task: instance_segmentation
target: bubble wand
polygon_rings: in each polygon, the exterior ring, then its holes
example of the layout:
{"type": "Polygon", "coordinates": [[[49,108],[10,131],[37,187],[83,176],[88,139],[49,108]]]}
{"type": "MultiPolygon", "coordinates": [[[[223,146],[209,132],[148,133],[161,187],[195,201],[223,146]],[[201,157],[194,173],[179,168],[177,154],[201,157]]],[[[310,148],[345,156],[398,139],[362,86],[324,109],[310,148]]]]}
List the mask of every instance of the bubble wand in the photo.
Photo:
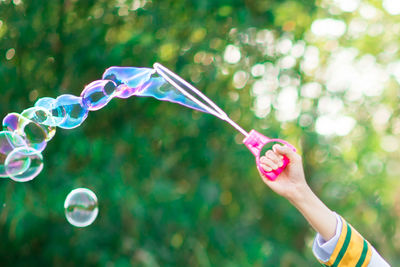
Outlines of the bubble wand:
{"type": "Polygon", "coordinates": [[[258,170],[267,178],[272,181],[274,181],[289,163],[289,159],[285,155],[283,158],[283,165],[278,169],[268,172],[263,169],[260,164],[260,154],[264,146],[269,143],[281,143],[288,146],[294,151],[297,149],[289,143],[281,139],[272,139],[265,136],[253,129],[249,132],[246,131],[236,123],[220,108],[211,100],[196,88],[179,76],[164,66],[159,63],[155,63],[153,66],[157,73],[163,77],[166,81],[195,103],[215,116],[227,122],[246,137],[242,141],[255,157],[258,170]],[[200,100],[196,97],[200,97],[200,100]]]}
{"type": "Polygon", "coordinates": [[[81,125],[88,116],[89,111],[95,111],[104,107],[114,98],[128,98],[132,96],[145,97],[153,97],[159,100],[176,103],[203,112],[211,114],[227,122],[246,137],[243,142],[255,156],[258,169],[265,175],[266,179],[275,180],[287,165],[289,161],[285,156],[283,160],[283,166],[271,172],[266,172],[260,165],[260,154],[262,149],[266,144],[274,142],[285,144],[295,151],[294,147],[282,139],[271,139],[253,130],[248,133],[236,123],[230,119],[228,115],[213,102],[197,89],[176,74],[160,64],[156,62],[152,68],[124,67],[112,66],[103,73],[101,80],[96,80],[85,86],[80,96],[65,94],[61,95],[56,98],[46,97],[38,99],[33,107],[26,109],[20,113],[8,113],[2,122],[3,131],[0,131],[0,177],[4,178],[8,177],[15,181],[26,182],[35,178],[41,171],[43,167],[43,160],[42,153],[48,142],[54,137],[57,127],[65,129],[72,129],[81,125]]]}

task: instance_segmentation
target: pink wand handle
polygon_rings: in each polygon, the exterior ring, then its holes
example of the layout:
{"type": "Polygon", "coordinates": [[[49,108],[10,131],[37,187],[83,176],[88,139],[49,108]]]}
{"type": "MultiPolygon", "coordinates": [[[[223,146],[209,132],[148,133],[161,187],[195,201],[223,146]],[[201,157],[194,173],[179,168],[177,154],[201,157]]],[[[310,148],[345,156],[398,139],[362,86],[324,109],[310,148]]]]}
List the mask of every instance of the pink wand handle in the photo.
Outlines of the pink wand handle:
{"type": "Polygon", "coordinates": [[[253,129],[249,134],[243,141],[247,148],[252,152],[255,157],[258,170],[267,178],[273,182],[285,168],[289,164],[289,160],[285,155],[283,158],[283,166],[277,169],[270,172],[266,172],[260,165],[260,154],[263,147],[268,143],[275,142],[280,143],[286,145],[296,152],[296,148],[289,143],[283,140],[279,139],[271,139],[259,133],[253,129]]]}

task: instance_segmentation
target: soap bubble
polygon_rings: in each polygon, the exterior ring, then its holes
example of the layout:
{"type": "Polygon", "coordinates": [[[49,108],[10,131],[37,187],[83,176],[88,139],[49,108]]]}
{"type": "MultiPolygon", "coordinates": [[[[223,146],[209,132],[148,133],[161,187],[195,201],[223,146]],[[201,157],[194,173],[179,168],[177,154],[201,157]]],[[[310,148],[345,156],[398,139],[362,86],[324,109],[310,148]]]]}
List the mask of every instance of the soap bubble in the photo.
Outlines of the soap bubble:
{"type": "Polygon", "coordinates": [[[67,129],[71,129],[79,126],[87,118],[89,110],[83,105],[82,99],[83,98],[67,94],[65,94],[58,97],[56,100],[55,108],[62,108],[66,111],[66,116],[65,121],[58,125],[61,128],[67,129]]]}
{"type": "Polygon", "coordinates": [[[10,153],[8,155],[6,159],[4,164],[7,175],[13,180],[19,182],[24,182],[29,181],[35,178],[40,173],[43,168],[43,158],[41,153],[33,148],[24,146],[16,148],[10,153]]]}
{"type": "Polygon", "coordinates": [[[27,118],[35,122],[42,128],[46,135],[45,141],[49,141],[55,136],[56,130],[55,126],[50,126],[55,124],[53,116],[51,115],[47,109],[40,107],[30,107],[32,108],[25,109],[21,114],[22,116],[27,118]]]}
{"type": "Polygon", "coordinates": [[[78,227],[85,227],[93,223],[96,218],[98,214],[98,203],[96,195],[90,190],[85,188],[78,188],[73,190],[68,194],[64,203],[65,214],[68,221],[71,225],[78,227]]]}
{"type": "Polygon", "coordinates": [[[1,131],[0,134],[0,177],[8,177],[8,175],[5,168],[5,161],[7,157],[15,148],[25,146],[26,144],[22,137],[15,133],[16,132],[5,131],[1,131]]]}
{"type": "Polygon", "coordinates": [[[17,131],[18,129],[20,115],[17,113],[9,113],[4,118],[2,122],[3,128],[5,130],[12,132],[17,131]]]}
{"type": "Polygon", "coordinates": [[[49,97],[44,97],[39,99],[38,99],[34,106],[37,107],[41,107],[45,109],[52,115],[52,119],[51,121],[47,121],[44,124],[51,126],[57,126],[64,122],[66,119],[66,113],[65,109],[61,106],[56,106],[56,99],[49,97]]]}
{"type": "Polygon", "coordinates": [[[6,115],[3,121],[3,129],[11,132],[15,132],[19,135],[23,137],[26,142],[27,146],[31,147],[39,151],[43,151],[47,144],[46,140],[47,138],[47,133],[45,129],[39,124],[17,113],[10,113],[6,115]]]}
{"type": "Polygon", "coordinates": [[[91,83],[85,87],[81,94],[83,100],[83,104],[91,111],[99,110],[105,106],[112,99],[113,95],[112,95],[115,90],[116,86],[115,82],[108,80],[98,80],[91,83]]]}

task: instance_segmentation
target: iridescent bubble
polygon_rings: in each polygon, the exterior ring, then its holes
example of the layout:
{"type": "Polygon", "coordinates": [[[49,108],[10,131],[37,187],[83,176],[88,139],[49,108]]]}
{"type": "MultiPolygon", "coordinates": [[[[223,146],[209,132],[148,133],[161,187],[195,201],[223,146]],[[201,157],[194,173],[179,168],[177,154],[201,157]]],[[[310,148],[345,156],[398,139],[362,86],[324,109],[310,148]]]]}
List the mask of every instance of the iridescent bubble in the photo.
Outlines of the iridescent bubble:
{"type": "Polygon", "coordinates": [[[83,98],[67,94],[65,94],[60,96],[56,99],[56,103],[55,107],[58,108],[62,107],[66,111],[65,121],[58,125],[59,127],[67,129],[71,129],[79,126],[87,118],[89,110],[83,105],[82,99],[83,98]]]}
{"type": "Polygon", "coordinates": [[[47,109],[40,107],[32,107],[25,110],[21,113],[22,116],[27,118],[37,123],[42,128],[45,133],[46,131],[46,141],[50,141],[54,136],[56,132],[56,130],[55,126],[51,126],[49,125],[54,125],[54,119],[47,109]]]}
{"type": "Polygon", "coordinates": [[[43,168],[43,159],[42,154],[38,151],[30,147],[18,147],[13,150],[7,157],[4,164],[7,175],[13,180],[19,182],[24,182],[29,181],[33,179],[40,173],[43,168]]]}
{"type": "Polygon", "coordinates": [[[104,107],[112,99],[114,91],[117,86],[114,81],[108,80],[98,80],[91,83],[85,87],[81,94],[82,99],[83,103],[88,109],[88,110],[93,111],[98,110],[104,107]]]}
{"type": "Polygon", "coordinates": [[[8,175],[5,168],[5,161],[10,152],[12,152],[15,148],[25,146],[26,144],[22,137],[20,136],[15,132],[5,131],[1,131],[0,134],[0,177],[8,177],[8,175]]]}
{"type": "Polygon", "coordinates": [[[123,67],[109,67],[103,74],[103,79],[106,80],[106,79],[114,81],[118,85],[115,92],[115,96],[119,98],[127,98],[135,94],[137,88],[150,79],[151,75],[156,71],[150,68],[123,67]]]}
{"type": "Polygon", "coordinates": [[[80,188],[72,190],[68,195],[64,203],[65,215],[69,223],[74,226],[79,227],[85,227],[93,223],[96,218],[98,214],[98,203],[96,195],[90,190],[85,188],[80,188]]]}
{"type": "Polygon", "coordinates": [[[155,74],[138,89],[135,95],[137,96],[152,97],[162,101],[166,101],[179,104],[202,112],[209,113],[208,111],[197,104],[182,93],[169,83],[165,81],[165,79],[157,74],[155,74]]]}
{"type": "Polygon", "coordinates": [[[9,113],[4,118],[2,124],[3,126],[3,130],[9,131],[11,132],[18,131],[19,128],[20,114],[16,113],[9,113]]]}
{"type": "Polygon", "coordinates": [[[47,144],[46,140],[47,138],[47,133],[46,129],[39,124],[17,113],[9,113],[3,120],[3,129],[8,131],[15,132],[23,137],[26,143],[26,145],[38,151],[43,151],[47,144]]]}
{"type": "Polygon", "coordinates": [[[37,107],[41,107],[47,110],[52,116],[52,120],[50,120],[43,123],[46,125],[53,126],[57,126],[64,122],[66,119],[66,112],[63,106],[56,106],[56,99],[48,97],[44,97],[39,99],[38,99],[34,106],[37,107]]]}

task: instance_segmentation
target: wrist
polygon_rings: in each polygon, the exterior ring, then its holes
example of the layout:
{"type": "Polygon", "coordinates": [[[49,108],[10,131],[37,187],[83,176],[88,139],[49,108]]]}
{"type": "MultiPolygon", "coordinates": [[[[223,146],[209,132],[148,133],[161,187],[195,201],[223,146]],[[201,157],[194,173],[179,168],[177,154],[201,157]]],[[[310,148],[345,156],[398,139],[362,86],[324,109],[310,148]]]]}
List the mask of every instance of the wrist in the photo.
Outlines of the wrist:
{"type": "Polygon", "coordinates": [[[306,184],[302,184],[296,185],[293,191],[287,198],[294,206],[298,207],[311,200],[313,195],[314,194],[309,186],[305,183],[306,184]]]}
{"type": "Polygon", "coordinates": [[[291,202],[305,218],[313,228],[317,232],[326,240],[330,240],[334,236],[336,232],[337,221],[335,213],[328,208],[314,193],[308,186],[307,186],[298,191],[303,192],[291,201],[291,202]]]}

